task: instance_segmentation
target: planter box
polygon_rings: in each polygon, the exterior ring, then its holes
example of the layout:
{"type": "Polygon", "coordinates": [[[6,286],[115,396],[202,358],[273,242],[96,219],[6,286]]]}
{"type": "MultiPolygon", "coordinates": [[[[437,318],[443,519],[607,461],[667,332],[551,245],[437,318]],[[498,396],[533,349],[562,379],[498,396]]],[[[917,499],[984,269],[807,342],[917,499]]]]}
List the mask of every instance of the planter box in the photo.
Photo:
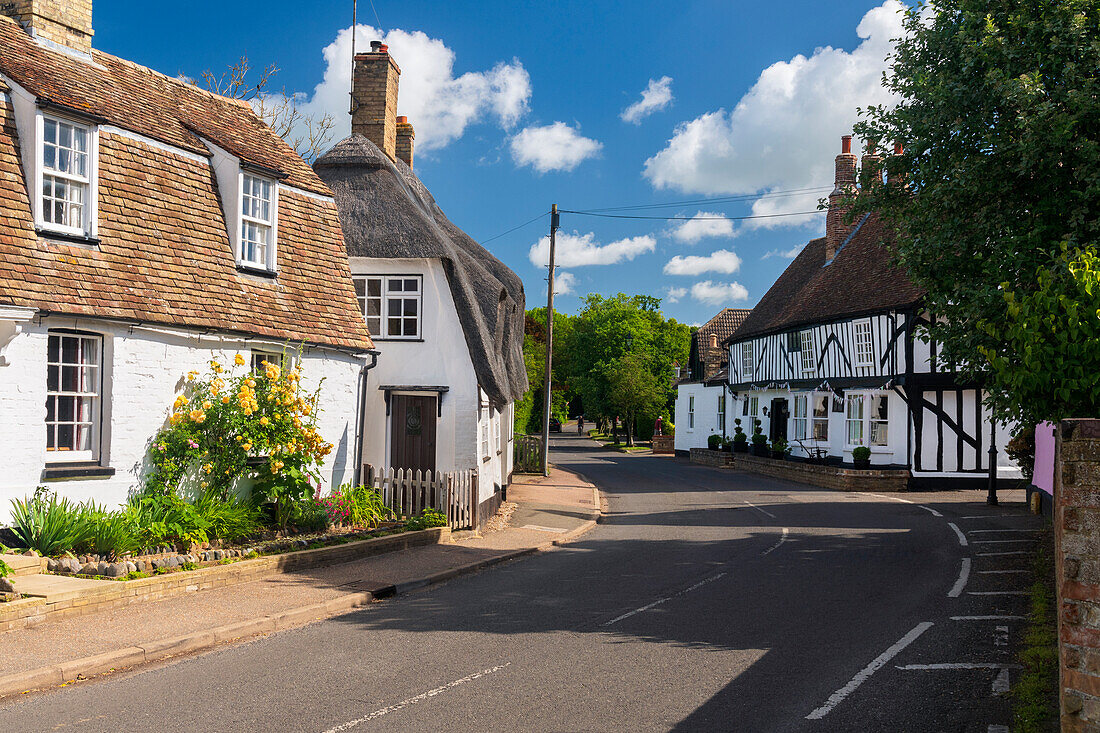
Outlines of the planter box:
{"type": "Polygon", "coordinates": [[[752,444],[751,455],[758,457],[765,458],[769,456],[770,452],[766,444],[752,444]]]}
{"type": "Polygon", "coordinates": [[[737,457],[737,468],[791,481],[832,489],[847,491],[901,492],[908,490],[909,472],[904,469],[881,469],[859,470],[839,466],[817,465],[804,462],[787,460],[779,461],[748,455],[737,457]]]}
{"type": "Polygon", "coordinates": [[[871,464],[870,459],[853,459],[853,465],[856,470],[868,470],[871,468],[871,464]]]}
{"type": "Polygon", "coordinates": [[[732,442],[733,452],[738,453],[748,453],[748,442],[732,442]]]}

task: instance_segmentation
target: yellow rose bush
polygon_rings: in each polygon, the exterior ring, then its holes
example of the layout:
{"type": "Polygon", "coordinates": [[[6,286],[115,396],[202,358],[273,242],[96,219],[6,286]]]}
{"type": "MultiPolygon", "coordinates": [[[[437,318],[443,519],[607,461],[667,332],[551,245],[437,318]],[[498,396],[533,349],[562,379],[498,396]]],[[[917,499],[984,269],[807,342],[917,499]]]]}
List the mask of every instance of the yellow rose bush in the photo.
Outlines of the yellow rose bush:
{"type": "Polygon", "coordinates": [[[259,372],[244,371],[245,359],[238,353],[231,367],[212,360],[207,374],[188,373],[183,394],[175,398],[167,424],[153,440],[150,451],[152,468],[145,482],[146,495],[173,495],[186,475],[196,475],[204,491],[225,499],[231,496],[238,481],[247,478],[255,479],[253,499],[274,504],[276,521],[283,528],[292,517],[297,504],[312,497],[314,485],[319,485],[318,469],[333,447],[317,433],[317,403],[321,387],[310,393],[301,386],[301,365],[288,369],[263,361],[259,372]]]}

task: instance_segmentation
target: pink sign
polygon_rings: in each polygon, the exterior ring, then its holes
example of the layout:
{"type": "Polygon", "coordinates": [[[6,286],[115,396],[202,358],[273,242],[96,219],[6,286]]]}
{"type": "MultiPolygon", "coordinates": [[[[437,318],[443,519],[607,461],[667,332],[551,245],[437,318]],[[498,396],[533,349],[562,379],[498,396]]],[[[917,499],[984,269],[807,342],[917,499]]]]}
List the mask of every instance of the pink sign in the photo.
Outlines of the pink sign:
{"type": "Polygon", "coordinates": [[[1053,496],[1055,456],[1055,446],[1054,423],[1044,422],[1036,426],[1035,433],[1035,459],[1032,483],[1038,488],[1053,496]]]}

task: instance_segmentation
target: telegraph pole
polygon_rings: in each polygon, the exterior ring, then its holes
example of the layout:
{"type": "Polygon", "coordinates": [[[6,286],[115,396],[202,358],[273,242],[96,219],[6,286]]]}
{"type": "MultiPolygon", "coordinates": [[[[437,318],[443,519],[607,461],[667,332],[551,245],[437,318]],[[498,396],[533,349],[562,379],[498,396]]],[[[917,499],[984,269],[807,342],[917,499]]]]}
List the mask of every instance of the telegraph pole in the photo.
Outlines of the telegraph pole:
{"type": "Polygon", "coordinates": [[[549,476],[548,456],[549,452],[549,423],[552,403],[551,394],[551,374],[553,335],[555,250],[556,231],[559,224],[559,216],[557,204],[552,204],[549,248],[546,341],[546,351],[544,385],[544,407],[541,455],[542,469],[544,476],[549,476]]]}

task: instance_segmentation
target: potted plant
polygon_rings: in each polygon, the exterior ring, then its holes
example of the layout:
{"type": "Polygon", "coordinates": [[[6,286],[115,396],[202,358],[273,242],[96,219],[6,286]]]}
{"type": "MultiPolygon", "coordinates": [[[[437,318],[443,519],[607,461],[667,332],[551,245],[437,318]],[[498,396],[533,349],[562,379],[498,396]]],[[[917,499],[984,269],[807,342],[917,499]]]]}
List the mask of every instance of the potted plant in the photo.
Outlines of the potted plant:
{"type": "Polygon", "coordinates": [[[784,460],[791,451],[791,448],[785,439],[779,438],[771,443],[770,448],[770,453],[772,458],[778,460],[784,460]]]}
{"type": "Polygon", "coordinates": [[[856,469],[869,469],[871,452],[869,448],[861,445],[853,449],[853,462],[856,469]]]}
{"type": "Polygon", "coordinates": [[[732,444],[733,452],[742,453],[746,453],[748,450],[748,437],[741,427],[741,421],[739,418],[735,420],[735,433],[733,437],[732,444]]]}
{"type": "Polygon", "coordinates": [[[708,449],[715,451],[720,449],[722,445],[722,436],[716,434],[712,434],[708,436],[708,449]]]}
{"type": "Polygon", "coordinates": [[[754,419],[754,429],[752,437],[753,455],[760,457],[768,457],[767,437],[762,432],[760,419],[754,419]]]}

